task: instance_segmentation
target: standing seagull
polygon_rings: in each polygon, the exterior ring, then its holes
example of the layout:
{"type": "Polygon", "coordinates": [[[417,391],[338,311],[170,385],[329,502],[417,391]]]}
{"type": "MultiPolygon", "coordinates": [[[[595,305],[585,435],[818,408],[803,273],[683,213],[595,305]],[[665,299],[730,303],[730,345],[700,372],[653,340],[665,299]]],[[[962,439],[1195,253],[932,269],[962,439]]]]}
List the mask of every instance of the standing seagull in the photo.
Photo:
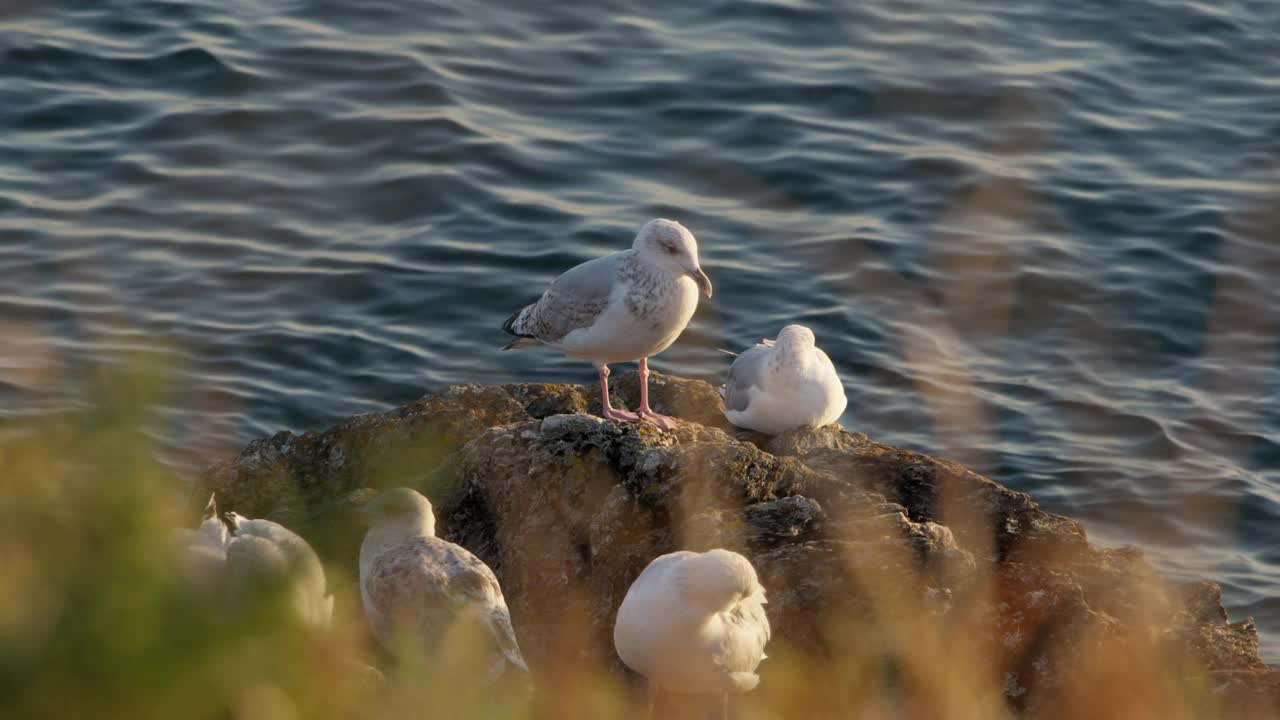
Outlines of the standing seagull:
{"type": "Polygon", "coordinates": [[[728,695],[748,692],[760,682],[755,670],[766,656],[764,650],[770,636],[770,626],[764,610],[765,593],[749,560],[737,553],[720,548],[703,553],[680,551],[661,556],[651,562],[631,586],[620,607],[614,627],[614,645],[624,664],[647,678],[650,688],[652,713],[663,691],[688,696],[720,696],[723,714],[727,717],[728,695]]]}
{"type": "Polygon", "coordinates": [[[846,409],[847,401],[842,384],[829,357],[815,345],[815,336],[809,328],[799,325],[788,325],[779,332],[776,341],[764,340],[737,356],[730,369],[721,393],[726,403],[725,416],[734,425],[774,435],[799,427],[819,427],[836,421],[846,409]]]}
{"type": "Polygon", "coordinates": [[[467,623],[488,641],[492,663],[489,680],[497,680],[510,665],[528,672],[511,624],[510,614],[497,579],[491,569],[463,547],[434,537],[435,520],[429,500],[410,488],[395,488],[377,495],[362,511],[370,526],[360,551],[360,588],[366,616],[377,638],[390,652],[395,650],[397,633],[402,632],[431,655],[440,649],[442,639],[460,623],[467,623]]]}
{"type": "Polygon", "coordinates": [[[697,306],[699,291],[711,298],[712,285],[700,266],[696,239],[683,225],[669,219],[654,219],[645,224],[636,236],[631,249],[581,263],[558,277],[537,301],[521,309],[504,322],[503,330],[518,337],[502,350],[545,344],[575,358],[591,361],[599,371],[604,416],[610,420],[631,422],[646,418],[665,430],[675,428],[675,419],[653,412],[648,401],[648,358],[668,348],[687,326],[697,306]],[[638,414],[612,408],[608,391],[609,363],[639,359],[640,403],[638,414]]]}

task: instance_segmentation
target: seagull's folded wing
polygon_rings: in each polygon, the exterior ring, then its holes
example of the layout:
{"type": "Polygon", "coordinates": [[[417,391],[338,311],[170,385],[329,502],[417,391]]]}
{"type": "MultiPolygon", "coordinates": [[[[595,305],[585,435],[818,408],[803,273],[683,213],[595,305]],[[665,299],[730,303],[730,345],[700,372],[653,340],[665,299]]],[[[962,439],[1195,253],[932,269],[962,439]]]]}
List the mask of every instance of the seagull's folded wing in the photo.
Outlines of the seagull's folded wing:
{"type": "Polygon", "coordinates": [[[727,410],[741,412],[746,410],[750,402],[750,389],[762,387],[762,376],[771,350],[767,347],[757,345],[741,353],[730,367],[723,392],[727,410]]]}
{"type": "Polygon", "coordinates": [[[557,278],[539,300],[522,311],[512,324],[512,329],[519,334],[533,337],[545,342],[555,343],[572,331],[591,326],[608,306],[617,281],[617,268],[624,255],[614,254],[583,263],[569,270],[557,278]]]}

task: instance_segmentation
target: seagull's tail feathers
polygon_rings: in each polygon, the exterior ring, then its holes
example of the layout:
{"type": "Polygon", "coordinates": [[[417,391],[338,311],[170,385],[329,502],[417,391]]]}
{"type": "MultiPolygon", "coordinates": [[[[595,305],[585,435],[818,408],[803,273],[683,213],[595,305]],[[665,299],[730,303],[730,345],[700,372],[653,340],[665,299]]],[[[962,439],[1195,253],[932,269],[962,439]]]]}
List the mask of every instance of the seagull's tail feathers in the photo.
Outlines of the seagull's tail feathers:
{"type": "Polygon", "coordinates": [[[754,689],[758,685],[760,680],[759,675],[753,672],[733,672],[727,674],[727,692],[744,693],[754,689]]]}
{"type": "Polygon", "coordinates": [[[539,345],[541,341],[535,337],[523,331],[522,326],[523,317],[532,305],[522,308],[507,319],[501,328],[509,334],[516,336],[517,338],[500,349],[504,351],[539,345]]]}
{"type": "Polygon", "coordinates": [[[542,344],[540,340],[532,337],[522,336],[509,343],[501,348],[502,351],[505,351],[527,347],[536,346],[542,344]]]}
{"type": "MultiPolygon", "coordinates": [[[[722,399],[727,400],[728,393],[727,388],[727,384],[723,384],[717,387],[722,399]]],[[[739,354],[723,348],[716,348],[719,352],[732,357],[737,358],[739,354]]],[[[733,371],[730,368],[730,373],[733,371]]]]}
{"type": "Polygon", "coordinates": [[[527,677],[529,669],[519,647],[511,622],[510,613],[503,600],[499,596],[498,603],[494,607],[488,618],[487,626],[495,641],[498,652],[498,661],[495,667],[495,678],[502,675],[509,669],[515,670],[527,677]]]}
{"type": "Polygon", "coordinates": [[[529,669],[518,647],[514,647],[504,650],[504,657],[509,665],[528,674],[529,669]]]}
{"type": "Polygon", "coordinates": [[[217,517],[217,513],[216,494],[211,493],[202,513],[202,521],[208,520],[217,517]]]}
{"type": "Polygon", "coordinates": [[[511,315],[502,325],[502,329],[509,334],[518,336],[525,335],[521,331],[517,329],[521,318],[528,306],[525,306],[511,315]]]}

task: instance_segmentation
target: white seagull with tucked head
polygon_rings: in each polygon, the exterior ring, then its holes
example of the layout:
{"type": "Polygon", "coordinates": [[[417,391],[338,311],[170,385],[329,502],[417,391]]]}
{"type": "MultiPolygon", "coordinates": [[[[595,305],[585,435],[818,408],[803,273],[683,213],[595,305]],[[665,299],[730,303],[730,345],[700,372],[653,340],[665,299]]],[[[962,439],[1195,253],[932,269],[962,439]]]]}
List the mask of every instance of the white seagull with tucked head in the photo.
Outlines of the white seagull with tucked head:
{"type": "Polygon", "coordinates": [[[699,290],[710,298],[713,286],[700,267],[697,244],[693,234],[678,222],[657,218],[645,224],[636,236],[631,249],[584,262],[559,276],[537,301],[516,312],[502,325],[505,331],[518,337],[502,349],[507,350],[544,343],[574,358],[592,361],[600,376],[604,417],[617,421],[649,420],[664,429],[675,428],[675,419],[654,412],[648,403],[648,358],[668,348],[685,329],[697,308],[699,290]],[[608,391],[609,363],[639,360],[640,404],[637,414],[611,407],[608,391]]]}
{"type": "Polygon", "coordinates": [[[737,356],[729,370],[725,385],[721,389],[725,404],[725,416],[733,425],[774,435],[800,427],[819,427],[836,421],[846,409],[847,401],[842,384],[829,357],[816,346],[813,332],[807,327],[792,324],[783,328],[775,341],[765,340],[737,356]]]}
{"type": "Polygon", "coordinates": [[[661,556],[651,562],[630,587],[618,611],[614,629],[614,647],[625,664],[648,679],[653,704],[658,706],[660,693],[720,697],[727,714],[728,695],[751,691],[759,682],[756,668],[766,656],[764,650],[772,632],[764,609],[765,593],[750,562],[743,555],[723,549],[715,549],[702,553],[679,551],[661,556]]]}

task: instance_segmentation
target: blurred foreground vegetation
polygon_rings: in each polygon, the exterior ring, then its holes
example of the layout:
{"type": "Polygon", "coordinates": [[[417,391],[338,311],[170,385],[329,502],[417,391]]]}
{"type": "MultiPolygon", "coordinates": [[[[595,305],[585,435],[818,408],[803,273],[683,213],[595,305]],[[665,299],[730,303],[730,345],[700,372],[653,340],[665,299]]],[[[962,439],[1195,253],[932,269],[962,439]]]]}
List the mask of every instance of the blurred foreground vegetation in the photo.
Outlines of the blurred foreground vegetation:
{"type": "MultiPolygon", "coordinates": [[[[573,654],[573,638],[565,638],[563,661],[535,667],[536,685],[529,693],[518,682],[491,689],[474,680],[485,675],[465,650],[450,654],[458,661],[445,665],[406,653],[394,663],[370,640],[351,567],[327,565],[329,588],[337,597],[333,627],[318,632],[296,622],[280,589],[270,587],[257,602],[229,602],[219,589],[180,573],[170,552],[170,529],[196,524],[184,480],[157,460],[145,428],[156,420],[150,412],[167,397],[163,365],[145,361],[101,371],[81,409],[0,433],[0,718],[70,718],[99,717],[282,720],[296,718],[570,718],[643,717],[644,694],[619,673],[573,654]]],[[[1007,687],[1002,669],[963,661],[984,654],[975,632],[987,607],[958,608],[943,616],[922,604],[875,608],[875,622],[854,618],[828,632],[832,652],[825,659],[802,655],[777,636],[761,671],[765,681],[734,714],[748,718],[815,717],[996,719],[1013,716],[1007,699],[1019,689],[1007,687]]],[[[1224,718],[1205,684],[1184,680],[1195,673],[1161,654],[1159,643],[1119,645],[1102,636],[1077,642],[1083,683],[1059,689],[1050,711],[1052,718],[1224,718]]],[[[866,584],[913,582],[910,578],[866,577],[866,584]]]]}
{"type": "MultiPolygon", "coordinates": [[[[297,621],[282,587],[265,589],[255,602],[233,602],[217,587],[184,574],[171,549],[171,528],[196,525],[184,479],[156,459],[154,443],[145,431],[156,419],[152,412],[167,396],[164,364],[146,359],[104,370],[94,379],[83,407],[18,427],[0,427],[0,718],[74,718],[97,717],[281,720],[296,718],[525,718],[534,711],[532,697],[519,681],[500,692],[472,680],[485,674],[487,657],[455,651],[450,665],[429,664],[410,650],[391,663],[367,633],[353,568],[326,566],[329,586],[338,599],[332,628],[318,632],[297,621]]],[[[594,684],[581,690],[583,717],[617,713],[612,693],[595,694],[594,684]]]]}

